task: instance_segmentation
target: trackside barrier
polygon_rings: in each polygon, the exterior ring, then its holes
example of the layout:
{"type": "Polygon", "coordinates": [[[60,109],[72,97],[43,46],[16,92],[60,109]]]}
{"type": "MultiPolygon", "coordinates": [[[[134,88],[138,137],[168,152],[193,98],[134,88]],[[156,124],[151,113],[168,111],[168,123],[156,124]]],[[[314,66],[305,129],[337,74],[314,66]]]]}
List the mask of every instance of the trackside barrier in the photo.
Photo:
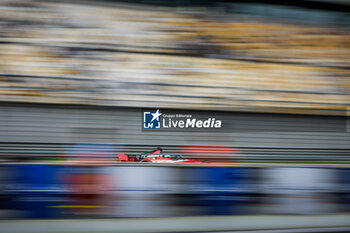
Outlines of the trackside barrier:
{"type": "Polygon", "coordinates": [[[256,183],[257,179],[257,168],[237,167],[185,167],[186,176],[184,178],[184,182],[187,186],[185,191],[188,195],[189,199],[189,204],[194,206],[195,212],[192,214],[217,215],[245,214],[250,211],[245,207],[258,202],[254,197],[258,191],[258,187],[256,183]]]}
{"type": "Polygon", "coordinates": [[[263,180],[261,193],[265,194],[264,207],[264,213],[303,214],[321,214],[336,211],[336,192],[338,185],[339,170],[332,168],[319,168],[297,167],[271,167],[263,169],[263,180]]]}
{"type": "Polygon", "coordinates": [[[65,166],[63,171],[61,173],[61,177],[64,181],[65,188],[68,190],[66,195],[67,199],[66,204],[60,207],[64,210],[66,216],[96,216],[108,214],[111,200],[110,193],[112,189],[111,182],[112,184],[112,178],[107,166],[84,166],[65,166]]]}
{"type": "MultiPolygon", "coordinates": [[[[227,146],[207,146],[185,145],[158,145],[168,153],[173,154],[181,154],[188,158],[193,158],[205,160],[213,160],[247,161],[251,160],[256,161],[294,161],[337,162],[346,162],[350,161],[349,153],[350,149],[342,148],[332,149],[296,148],[240,147],[239,148],[227,146]]],[[[79,147],[84,150],[84,143],[8,143],[0,142],[0,154],[2,158],[12,159],[45,158],[73,158],[71,155],[79,151],[79,147]]],[[[126,153],[132,155],[136,155],[154,150],[156,146],[137,144],[107,144],[104,149],[101,144],[96,146],[104,151],[115,151],[114,159],[118,153],[126,153]]],[[[85,149],[90,150],[86,146],[85,149]]]]}
{"type": "Polygon", "coordinates": [[[338,168],[339,180],[339,187],[338,187],[340,199],[339,204],[342,212],[350,212],[350,168],[340,168],[339,170],[338,168]]]}
{"type": "Polygon", "coordinates": [[[145,166],[128,166],[126,167],[110,167],[114,185],[114,190],[113,194],[115,198],[114,207],[114,216],[133,217],[149,217],[172,216],[176,214],[174,207],[175,207],[175,199],[174,195],[179,184],[178,181],[178,169],[175,167],[145,166]]]}
{"type": "Polygon", "coordinates": [[[10,209],[14,211],[16,217],[25,218],[56,218],[62,216],[59,206],[66,202],[64,192],[64,185],[61,179],[61,171],[63,167],[59,165],[31,164],[19,164],[17,165],[9,165],[9,170],[10,174],[7,186],[6,193],[11,199],[13,201],[10,209]]]}
{"type": "Polygon", "coordinates": [[[198,215],[226,215],[259,214],[318,214],[342,212],[350,211],[350,168],[342,167],[323,167],[288,165],[279,166],[273,165],[246,166],[232,165],[193,165],[145,164],[87,165],[82,166],[57,164],[9,163],[0,165],[0,195],[2,202],[0,206],[0,218],[51,218],[110,217],[162,217],[198,215]]]}

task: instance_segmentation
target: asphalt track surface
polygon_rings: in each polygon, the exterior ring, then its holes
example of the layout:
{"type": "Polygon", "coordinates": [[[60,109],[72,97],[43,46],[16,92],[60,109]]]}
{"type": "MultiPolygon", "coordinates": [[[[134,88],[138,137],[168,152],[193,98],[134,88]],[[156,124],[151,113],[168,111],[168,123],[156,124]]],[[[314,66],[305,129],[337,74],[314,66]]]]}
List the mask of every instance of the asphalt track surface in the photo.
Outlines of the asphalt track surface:
{"type": "Polygon", "coordinates": [[[185,217],[163,218],[132,218],[90,219],[46,220],[0,220],[0,233],[20,233],[24,232],[33,233],[57,233],[66,232],[79,233],[83,232],[87,233],[98,232],[100,233],[109,232],[137,233],[162,232],[182,233],[187,232],[227,233],[231,232],[258,233],[274,233],[327,232],[350,232],[350,214],[334,214],[330,215],[267,215],[245,216],[207,216],[185,217]]]}

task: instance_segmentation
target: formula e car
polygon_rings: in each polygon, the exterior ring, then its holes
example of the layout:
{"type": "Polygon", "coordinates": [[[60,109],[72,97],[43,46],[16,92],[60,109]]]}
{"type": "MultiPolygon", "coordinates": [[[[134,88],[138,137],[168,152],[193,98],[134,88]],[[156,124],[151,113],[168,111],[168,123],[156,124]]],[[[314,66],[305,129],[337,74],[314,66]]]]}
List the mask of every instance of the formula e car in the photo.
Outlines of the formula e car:
{"type": "Polygon", "coordinates": [[[186,159],[181,155],[175,155],[163,153],[161,148],[157,148],[157,149],[151,152],[147,153],[143,153],[139,155],[128,155],[123,153],[119,154],[118,155],[120,161],[123,162],[142,162],[163,163],[201,163],[205,162],[201,160],[190,159],[186,159]]]}

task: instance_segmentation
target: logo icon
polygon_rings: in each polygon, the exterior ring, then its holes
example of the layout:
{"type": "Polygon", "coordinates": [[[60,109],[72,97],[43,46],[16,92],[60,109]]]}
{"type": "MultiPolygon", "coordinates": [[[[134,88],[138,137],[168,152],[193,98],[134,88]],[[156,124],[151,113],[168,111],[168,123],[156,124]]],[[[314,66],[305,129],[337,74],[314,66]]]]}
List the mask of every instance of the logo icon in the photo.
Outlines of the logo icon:
{"type": "Polygon", "coordinates": [[[143,112],[143,128],[146,129],[157,129],[161,128],[161,117],[162,113],[159,112],[159,108],[156,112],[147,111],[143,112]]]}

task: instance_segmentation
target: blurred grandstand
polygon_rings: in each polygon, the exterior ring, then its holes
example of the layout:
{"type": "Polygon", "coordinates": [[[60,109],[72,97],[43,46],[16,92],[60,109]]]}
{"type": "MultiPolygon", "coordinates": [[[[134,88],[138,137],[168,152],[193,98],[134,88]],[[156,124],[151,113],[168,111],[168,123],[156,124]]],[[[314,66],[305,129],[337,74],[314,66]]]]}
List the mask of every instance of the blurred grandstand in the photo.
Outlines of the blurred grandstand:
{"type": "MultiPolygon", "coordinates": [[[[344,116],[349,105],[350,69],[349,15],[345,13],[275,5],[234,3],[229,1],[214,3],[212,7],[194,7],[189,9],[162,7],[153,7],[123,3],[77,3],[42,1],[11,1],[1,0],[0,5],[0,84],[2,143],[0,150],[2,155],[18,155],[17,145],[21,148],[29,143],[47,143],[65,145],[72,142],[72,135],[78,130],[94,127],[89,133],[80,133],[81,141],[100,141],[120,144],[126,146],[143,145],[131,151],[138,152],[156,144],[176,147],[187,144],[222,145],[244,148],[256,156],[290,154],[299,158],[310,154],[318,159],[321,154],[339,156],[337,160],[344,161],[349,152],[350,138],[346,130],[330,133],[327,129],[323,132],[312,132],[292,133],[279,131],[279,114],[302,114],[306,117],[320,115],[344,116]],[[247,115],[251,121],[264,118],[268,128],[278,132],[266,134],[262,132],[264,121],[258,126],[259,133],[229,131],[208,135],[204,133],[144,133],[140,135],[138,109],[145,107],[218,111],[229,120],[247,124],[247,115]],[[308,14],[310,20],[305,21],[301,16],[308,14]],[[238,119],[234,118],[237,112],[243,112],[238,119]],[[129,120],[125,123],[121,122],[125,117],[129,120]],[[96,106],[110,106],[105,109],[96,106]]],[[[35,154],[39,151],[46,151],[46,144],[32,144],[33,150],[25,150],[27,154],[35,154]]],[[[334,125],[327,125],[330,130],[334,125]]]]}
{"type": "Polygon", "coordinates": [[[115,8],[76,4],[29,1],[1,1],[1,8],[1,89],[1,100],[6,101],[18,101],[48,103],[65,103],[143,107],[147,106],[172,108],[239,110],[285,112],[289,109],[302,109],[306,113],[314,109],[323,110],[343,111],[349,105],[349,65],[350,49],[348,28],[331,25],[300,25],[265,17],[261,20],[244,14],[228,14],[223,22],[209,16],[177,13],[165,11],[151,11],[139,9],[115,8]]]}

